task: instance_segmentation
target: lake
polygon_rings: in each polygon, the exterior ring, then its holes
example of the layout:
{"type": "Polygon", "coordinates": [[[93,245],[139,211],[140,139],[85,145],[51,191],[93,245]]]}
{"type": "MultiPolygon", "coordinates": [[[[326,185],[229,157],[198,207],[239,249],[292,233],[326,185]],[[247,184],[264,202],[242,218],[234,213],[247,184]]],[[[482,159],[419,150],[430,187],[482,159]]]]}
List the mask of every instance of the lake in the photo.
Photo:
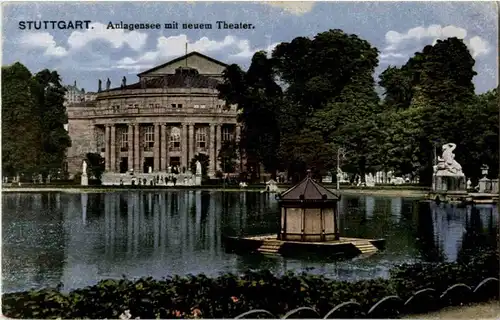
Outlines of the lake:
{"type": "Polygon", "coordinates": [[[484,206],[459,208],[444,204],[438,205],[413,199],[361,196],[343,196],[341,201],[340,228],[341,236],[387,239],[386,250],[366,259],[328,260],[319,258],[297,259],[250,254],[242,256],[225,252],[222,243],[222,235],[252,235],[276,232],[278,227],[278,203],[273,195],[253,192],[188,191],[133,191],[107,193],[2,193],[2,288],[5,293],[36,288],[54,287],[62,283],[65,290],[91,285],[102,279],[111,278],[152,276],[159,279],[167,276],[203,273],[214,276],[224,272],[241,273],[249,269],[268,269],[277,274],[290,270],[297,272],[305,271],[343,280],[354,280],[388,276],[389,269],[396,264],[419,261],[454,261],[464,248],[473,248],[480,244],[496,242],[498,211],[496,206],[484,206]]]}

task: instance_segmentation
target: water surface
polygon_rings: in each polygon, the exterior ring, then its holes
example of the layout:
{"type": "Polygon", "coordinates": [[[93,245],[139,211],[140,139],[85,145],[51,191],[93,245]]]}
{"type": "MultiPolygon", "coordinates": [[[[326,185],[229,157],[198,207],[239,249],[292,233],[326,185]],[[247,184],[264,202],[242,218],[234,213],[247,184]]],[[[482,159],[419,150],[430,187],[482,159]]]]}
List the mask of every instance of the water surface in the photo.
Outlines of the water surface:
{"type": "Polygon", "coordinates": [[[176,274],[198,274],[217,275],[222,272],[240,273],[250,269],[268,269],[277,274],[290,270],[298,272],[306,270],[342,280],[353,280],[387,276],[391,266],[405,262],[455,260],[464,249],[495,241],[498,213],[497,208],[492,206],[458,208],[447,205],[437,205],[412,199],[380,197],[341,197],[340,235],[352,237],[386,238],[386,250],[369,258],[339,261],[320,259],[293,259],[252,254],[241,256],[224,252],[221,235],[251,235],[276,232],[278,228],[278,204],[273,195],[250,192],[166,191],[123,191],[125,192],[78,194],[49,192],[33,193],[3,193],[2,198],[2,289],[7,292],[55,286],[62,282],[65,290],[91,285],[102,279],[111,278],[150,276],[160,278],[176,274]]]}

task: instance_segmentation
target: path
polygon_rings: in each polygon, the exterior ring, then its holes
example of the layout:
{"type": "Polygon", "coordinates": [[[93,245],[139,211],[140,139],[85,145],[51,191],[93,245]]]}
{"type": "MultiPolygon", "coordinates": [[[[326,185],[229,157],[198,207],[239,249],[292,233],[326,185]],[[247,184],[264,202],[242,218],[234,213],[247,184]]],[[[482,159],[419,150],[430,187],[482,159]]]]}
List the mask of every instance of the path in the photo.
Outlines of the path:
{"type": "Polygon", "coordinates": [[[412,315],[404,318],[407,319],[485,319],[489,320],[500,319],[500,301],[494,301],[487,303],[479,304],[467,306],[455,307],[451,307],[443,309],[439,311],[426,314],[416,315],[412,315]]]}

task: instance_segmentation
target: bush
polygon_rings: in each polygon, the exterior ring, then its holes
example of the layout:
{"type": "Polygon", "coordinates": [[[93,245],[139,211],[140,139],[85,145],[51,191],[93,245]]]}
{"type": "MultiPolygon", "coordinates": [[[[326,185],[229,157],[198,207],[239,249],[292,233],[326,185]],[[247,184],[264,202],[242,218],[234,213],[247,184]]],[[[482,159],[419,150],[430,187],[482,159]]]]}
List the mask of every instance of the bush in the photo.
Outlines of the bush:
{"type": "Polygon", "coordinates": [[[412,295],[416,291],[427,288],[431,288],[435,289],[439,292],[443,292],[449,287],[458,283],[462,283],[473,287],[486,278],[491,277],[498,277],[499,273],[499,261],[497,253],[493,250],[484,250],[468,256],[470,258],[454,263],[447,262],[439,263],[430,263],[406,264],[393,268],[390,272],[390,276],[391,282],[399,296],[405,299],[412,295]]]}
{"type": "Polygon", "coordinates": [[[430,287],[442,292],[451,285],[462,282],[474,286],[487,276],[498,276],[498,257],[494,251],[479,253],[467,262],[452,263],[401,265],[392,270],[390,278],[347,282],[337,281],[316,275],[288,273],[280,277],[276,277],[268,271],[248,272],[241,276],[225,274],[215,278],[209,278],[204,275],[181,277],[177,276],[163,280],[145,278],[135,281],[125,280],[104,280],[93,286],[75,290],[66,295],[56,290],[45,290],[3,294],[3,314],[12,318],[118,318],[125,310],[129,310],[133,317],[148,318],[233,318],[251,309],[265,309],[278,316],[283,316],[286,312],[299,307],[310,306],[323,315],[340,303],[354,301],[359,302],[365,311],[381,299],[389,295],[409,296],[417,290],[430,287]]]}

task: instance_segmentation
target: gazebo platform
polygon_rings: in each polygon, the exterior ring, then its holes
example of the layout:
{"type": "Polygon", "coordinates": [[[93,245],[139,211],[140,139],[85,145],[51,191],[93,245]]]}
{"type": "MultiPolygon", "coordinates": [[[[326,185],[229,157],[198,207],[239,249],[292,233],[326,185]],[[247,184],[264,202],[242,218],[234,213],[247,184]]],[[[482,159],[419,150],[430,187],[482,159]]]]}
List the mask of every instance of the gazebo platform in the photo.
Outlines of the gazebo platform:
{"type": "Polygon", "coordinates": [[[290,241],[286,241],[278,240],[276,234],[263,235],[243,237],[236,237],[224,236],[224,244],[227,252],[246,253],[253,252],[265,254],[281,255],[290,257],[307,254],[317,254],[326,257],[338,256],[353,257],[360,255],[369,255],[384,249],[385,245],[385,239],[369,239],[341,237],[337,240],[316,242],[290,241]]]}

